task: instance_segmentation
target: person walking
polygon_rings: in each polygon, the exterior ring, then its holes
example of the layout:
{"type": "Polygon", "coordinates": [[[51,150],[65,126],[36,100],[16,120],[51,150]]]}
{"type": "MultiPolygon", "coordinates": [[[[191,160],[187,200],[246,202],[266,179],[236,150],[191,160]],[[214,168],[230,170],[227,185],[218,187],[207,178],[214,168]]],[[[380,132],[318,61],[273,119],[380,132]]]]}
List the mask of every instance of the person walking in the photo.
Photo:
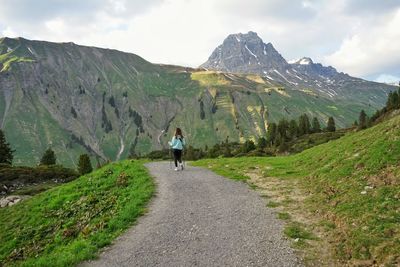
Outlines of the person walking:
{"type": "Polygon", "coordinates": [[[168,142],[173,151],[174,160],[175,166],[175,171],[178,171],[179,169],[183,170],[184,167],[182,161],[182,152],[186,143],[181,130],[180,128],[176,128],[175,134],[170,142],[168,142]]]}

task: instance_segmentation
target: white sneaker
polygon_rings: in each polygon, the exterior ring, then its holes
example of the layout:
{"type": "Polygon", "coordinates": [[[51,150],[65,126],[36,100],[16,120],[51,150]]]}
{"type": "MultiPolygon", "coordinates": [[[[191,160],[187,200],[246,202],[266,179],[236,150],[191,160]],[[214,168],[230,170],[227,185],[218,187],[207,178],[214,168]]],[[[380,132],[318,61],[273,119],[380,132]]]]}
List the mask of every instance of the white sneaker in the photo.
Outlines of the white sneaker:
{"type": "Polygon", "coordinates": [[[178,171],[178,168],[177,167],[173,170],[178,171]]]}

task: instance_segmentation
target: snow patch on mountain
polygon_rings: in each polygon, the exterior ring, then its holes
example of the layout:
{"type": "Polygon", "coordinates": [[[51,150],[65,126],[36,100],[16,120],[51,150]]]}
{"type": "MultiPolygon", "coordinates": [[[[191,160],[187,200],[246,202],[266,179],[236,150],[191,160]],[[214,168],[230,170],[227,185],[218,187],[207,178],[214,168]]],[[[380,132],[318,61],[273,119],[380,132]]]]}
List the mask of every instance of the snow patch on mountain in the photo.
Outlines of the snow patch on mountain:
{"type": "Polygon", "coordinates": [[[258,57],[249,49],[247,45],[245,45],[245,47],[249,53],[255,57],[256,58],[258,57]]]}
{"type": "Polygon", "coordinates": [[[32,49],[31,47],[28,47],[29,52],[34,55],[35,54],[32,49]]]}
{"type": "Polygon", "coordinates": [[[304,58],[300,60],[299,64],[304,65],[308,65],[312,63],[310,59],[304,58]]]}

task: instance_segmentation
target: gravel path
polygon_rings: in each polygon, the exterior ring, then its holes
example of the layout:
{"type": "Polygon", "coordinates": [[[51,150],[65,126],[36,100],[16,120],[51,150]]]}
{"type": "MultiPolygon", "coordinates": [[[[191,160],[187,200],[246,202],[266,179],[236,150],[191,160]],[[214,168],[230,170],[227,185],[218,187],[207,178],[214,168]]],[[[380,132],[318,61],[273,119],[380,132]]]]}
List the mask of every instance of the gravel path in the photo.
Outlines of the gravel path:
{"type": "Polygon", "coordinates": [[[282,224],[266,206],[265,200],[260,197],[244,183],[230,180],[217,175],[209,170],[189,166],[182,172],[176,172],[170,169],[169,163],[163,162],[146,164],[158,185],[158,193],[150,206],[150,210],[148,214],[139,219],[138,223],[115,241],[112,246],[103,251],[98,260],[85,263],[86,266],[258,266],[302,266],[289,245],[289,241],[282,237],[282,224]]]}

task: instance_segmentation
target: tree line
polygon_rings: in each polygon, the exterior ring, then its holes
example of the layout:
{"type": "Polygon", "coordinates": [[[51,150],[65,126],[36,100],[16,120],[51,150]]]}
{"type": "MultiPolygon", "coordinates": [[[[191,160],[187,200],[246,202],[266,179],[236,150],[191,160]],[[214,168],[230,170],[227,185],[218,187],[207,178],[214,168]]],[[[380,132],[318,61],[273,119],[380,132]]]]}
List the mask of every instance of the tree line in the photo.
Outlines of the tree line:
{"type": "MultiPolygon", "coordinates": [[[[0,128],[0,164],[11,166],[14,158],[14,154],[15,150],[12,149],[10,144],[6,140],[4,132],[0,128]]],[[[92,172],[93,168],[88,154],[81,154],[79,157],[77,170],[79,174],[83,175],[92,172]]],[[[54,152],[51,148],[48,148],[43,154],[38,165],[41,166],[51,166],[56,165],[57,158],[54,152]]]]}
{"type": "MultiPolygon", "coordinates": [[[[303,147],[305,149],[314,145],[313,139],[306,136],[316,133],[334,133],[336,129],[334,117],[329,117],[326,123],[327,127],[323,128],[319,120],[315,116],[311,121],[307,114],[303,114],[296,120],[293,119],[289,121],[284,118],[277,123],[273,122],[268,125],[266,136],[261,136],[255,141],[251,140],[247,140],[243,143],[229,141],[229,136],[224,141],[217,143],[210,147],[206,146],[203,148],[196,148],[190,145],[185,148],[183,157],[187,160],[197,160],[203,158],[229,157],[250,156],[264,156],[268,155],[272,156],[278,153],[289,152],[291,144],[302,138],[307,140],[307,144],[303,147]]],[[[172,158],[170,149],[164,149],[162,150],[153,151],[146,155],[141,156],[141,158],[160,159],[166,160],[172,158]]],[[[337,138],[340,135],[317,136],[315,139],[319,138],[321,143],[337,138]]],[[[134,153],[129,158],[139,158],[134,153]]]]}
{"type": "Polygon", "coordinates": [[[293,119],[289,121],[285,119],[281,119],[278,123],[271,122],[268,126],[265,142],[261,136],[259,143],[264,144],[265,147],[272,147],[274,146],[279,147],[282,152],[287,150],[287,142],[288,142],[305,135],[315,133],[319,133],[323,131],[328,132],[335,132],[336,130],[335,121],[333,117],[329,117],[327,123],[327,127],[324,129],[322,129],[318,118],[314,117],[311,122],[307,114],[304,114],[299,117],[297,121],[293,119]]]}
{"type": "Polygon", "coordinates": [[[386,104],[382,109],[376,110],[376,112],[370,117],[368,117],[368,116],[364,110],[361,110],[359,116],[358,121],[356,120],[353,125],[355,128],[356,126],[358,130],[362,130],[370,127],[378,122],[378,120],[394,110],[396,110],[400,109],[400,84],[399,82],[399,87],[397,91],[393,91],[388,94],[388,98],[387,99],[386,104]]]}

